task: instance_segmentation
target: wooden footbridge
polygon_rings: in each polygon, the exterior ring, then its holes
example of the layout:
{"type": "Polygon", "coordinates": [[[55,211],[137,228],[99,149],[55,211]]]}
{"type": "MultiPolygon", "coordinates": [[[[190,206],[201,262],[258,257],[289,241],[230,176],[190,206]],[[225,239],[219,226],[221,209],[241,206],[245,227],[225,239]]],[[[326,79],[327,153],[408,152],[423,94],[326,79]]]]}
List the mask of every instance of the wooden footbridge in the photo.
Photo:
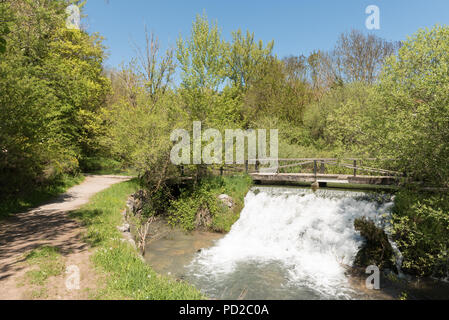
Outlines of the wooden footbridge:
{"type": "Polygon", "coordinates": [[[278,160],[270,159],[246,160],[244,165],[228,165],[220,166],[215,168],[222,175],[228,172],[246,172],[251,176],[255,183],[262,184],[313,184],[321,187],[325,187],[329,184],[347,185],[351,184],[366,185],[392,186],[398,185],[400,181],[404,179],[404,174],[399,172],[385,169],[377,168],[369,163],[387,163],[394,160],[386,160],[370,158],[348,158],[344,159],[328,158],[297,158],[295,159],[276,159],[278,160]],[[277,163],[276,168],[270,168],[270,164],[277,163]]]}

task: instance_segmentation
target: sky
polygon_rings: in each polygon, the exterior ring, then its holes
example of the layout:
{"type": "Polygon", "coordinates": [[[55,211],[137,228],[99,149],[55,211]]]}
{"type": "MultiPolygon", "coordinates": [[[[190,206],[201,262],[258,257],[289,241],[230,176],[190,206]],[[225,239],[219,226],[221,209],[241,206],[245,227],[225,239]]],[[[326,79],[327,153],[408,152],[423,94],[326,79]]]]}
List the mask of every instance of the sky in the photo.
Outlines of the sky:
{"type": "Polygon", "coordinates": [[[280,58],[291,55],[306,55],[315,50],[329,50],[333,48],[340,34],[355,29],[373,33],[388,40],[400,41],[416,32],[419,28],[430,27],[438,23],[449,25],[449,0],[443,0],[281,0],[183,0],[88,0],[83,13],[88,15],[82,21],[83,26],[90,32],[98,32],[104,37],[108,55],[105,65],[109,67],[119,67],[121,63],[126,63],[136,56],[132,42],[144,47],[144,25],[159,38],[161,49],[165,51],[170,46],[175,47],[178,35],[189,36],[192,22],[197,14],[205,12],[209,19],[217,22],[225,39],[230,40],[232,31],[239,29],[253,31],[256,38],[267,42],[275,40],[274,53],[280,58]],[[380,30],[368,30],[364,24],[368,16],[365,11],[369,5],[377,5],[380,10],[380,30]]]}

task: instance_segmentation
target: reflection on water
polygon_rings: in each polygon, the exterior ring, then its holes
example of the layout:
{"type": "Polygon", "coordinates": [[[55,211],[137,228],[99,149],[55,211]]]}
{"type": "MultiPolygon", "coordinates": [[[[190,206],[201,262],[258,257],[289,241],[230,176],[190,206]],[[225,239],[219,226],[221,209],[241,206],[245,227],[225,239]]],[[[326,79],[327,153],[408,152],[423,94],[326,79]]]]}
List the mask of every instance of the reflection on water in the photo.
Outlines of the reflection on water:
{"type": "Polygon", "coordinates": [[[160,239],[147,243],[146,250],[145,259],[158,273],[165,274],[170,274],[177,278],[185,278],[186,274],[186,270],[185,266],[189,265],[196,253],[202,249],[207,248],[213,245],[215,241],[223,237],[223,234],[196,231],[189,233],[176,229],[170,229],[167,225],[162,233],[164,234],[160,239]]]}

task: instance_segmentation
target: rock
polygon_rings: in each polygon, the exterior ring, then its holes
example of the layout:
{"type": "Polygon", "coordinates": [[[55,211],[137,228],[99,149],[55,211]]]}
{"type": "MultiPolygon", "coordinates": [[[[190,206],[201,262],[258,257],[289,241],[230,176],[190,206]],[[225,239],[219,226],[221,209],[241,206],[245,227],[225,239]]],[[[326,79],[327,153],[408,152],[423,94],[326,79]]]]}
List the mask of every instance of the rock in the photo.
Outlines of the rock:
{"type": "Polygon", "coordinates": [[[121,232],[130,232],[130,225],[126,223],[121,226],[118,226],[117,229],[121,232]]]}
{"type": "Polygon", "coordinates": [[[234,204],[234,202],[232,198],[228,195],[224,194],[222,194],[218,196],[218,199],[225,205],[229,208],[232,208],[234,204]]]}

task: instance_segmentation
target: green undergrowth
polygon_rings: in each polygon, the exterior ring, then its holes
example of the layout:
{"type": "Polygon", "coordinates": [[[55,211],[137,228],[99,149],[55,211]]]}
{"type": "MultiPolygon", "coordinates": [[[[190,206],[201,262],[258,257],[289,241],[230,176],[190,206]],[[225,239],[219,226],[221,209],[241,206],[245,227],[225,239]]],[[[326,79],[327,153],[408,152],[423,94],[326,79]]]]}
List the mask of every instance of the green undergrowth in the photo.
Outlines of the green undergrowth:
{"type": "Polygon", "coordinates": [[[0,220],[4,219],[17,213],[25,211],[31,208],[36,207],[50,200],[60,194],[65,192],[71,187],[81,183],[86,178],[82,175],[77,175],[73,176],[69,175],[62,175],[58,178],[38,186],[31,185],[29,186],[24,186],[23,190],[18,192],[13,192],[8,195],[0,195],[0,220]]]}
{"type": "Polygon", "coordinates": [[[396,195],[392,221],[392,234],[395,241],[404,258],[402,269],[407,273],[419,276],[433,276],[439,278],[445,278],[449,276],[449,198],[448,194],[442,193],[432,193],[420,192],[409,190],[403,190],[396,195]]]}
{"type": "Polygon", "coordinates": [[[382,269],[388,268],[388,269],[396,271],[395,262],[395,258],[393,250],[386,234],[382,228],[376,226],[374,222],[365,217],[354,220],[354,227],[357,232],[358,231],[365,240],[364,245],[359,250],[354,261],[354,265],[365,268],[371,265],[375,265],[382,269]]]}
{"type": "Polygon", "coordinates": [[[181,195],[175,200],[171,201],[168,211],[168,220],[171,225],[175,226],[179,226],[188,231],[195,230],[198,226],[198,220],[197,216],[200,211],[206,210],[210,218],[208,222],[205,226],[208,230],[216,232],[229,232],[233,224],[239,219],[240,213],[244,205],[244,199],[248,191],[252,184],[251,178],[246,175],[237,175],[226,177],[209,177],[201,180],[198,184],[182,190],[181,195]],[[233,200],[234,205],[230,208],[224,205],[217,197],[222,194],[228,194],[233,200]]]}
{"type": "Polygon", "coordinates": [[[88,204],[71,215],[76,218],[87,228],[85,239],[95,250],[92,258],[95,265],[101,273],[105,275],[105,285],[94,296],[98,299],[171,300],[191,299],[195,300],[203,298],[202,294],[192,286],[184,282],[180,282],[158,274],[140,258],[135,248],[121,238],[121,235],[116,226],[123,224],[121,212],[124,210],[127,197],[139,189],[139,182],[135,179],[130,181],[114,185],[108,189],[95,195],[88,204]]]}

